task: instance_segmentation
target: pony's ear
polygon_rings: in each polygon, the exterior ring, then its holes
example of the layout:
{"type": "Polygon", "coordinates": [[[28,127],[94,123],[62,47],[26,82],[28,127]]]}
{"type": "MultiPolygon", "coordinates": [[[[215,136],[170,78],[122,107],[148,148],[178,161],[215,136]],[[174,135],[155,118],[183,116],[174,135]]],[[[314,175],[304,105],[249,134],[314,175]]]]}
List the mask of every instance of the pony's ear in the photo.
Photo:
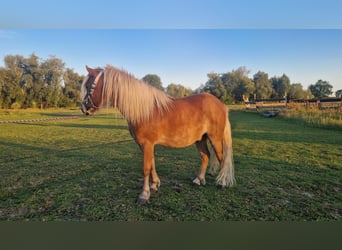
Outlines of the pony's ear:
{"type": "Polygon", "coordinates": [[[89,67],[86,65],[86,70],[88,71],[89,75],[91,75],[96,76],[101,70],[102,69],[98,68],[93,69],[89,67]]]}
{"type": "Polygon", "coordinates": [[[85,65],[86,69],[90,75],[93,71],[93,69],[92,69],[86,65],[86,67],[85,65]]]}

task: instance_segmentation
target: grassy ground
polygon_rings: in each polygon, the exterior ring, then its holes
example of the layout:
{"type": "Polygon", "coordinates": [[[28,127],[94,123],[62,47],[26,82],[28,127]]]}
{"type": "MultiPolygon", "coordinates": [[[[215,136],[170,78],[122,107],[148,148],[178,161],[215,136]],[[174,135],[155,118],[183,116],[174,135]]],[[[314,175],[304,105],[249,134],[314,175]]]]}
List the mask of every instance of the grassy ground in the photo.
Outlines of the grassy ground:
{"type": "Polygon", "coordinates": [[[326,128],[338,130],[342,131],[342,109],[332,110],[307,109],[301,108],[303,109],[294,109],[286,110],[286,112],[281,112],[280,115],[284,118],[291,119],[291,120],[303,123],[305,125],[322,128],[326,128]]]}
{"type": "MultiPolygon", "coordinates": [[[[78,120],[64,120],[17,124],[0,124],[0,220],[84,221],[113,220],[209,221],[235,220],[240,221],[263,220],[299,221],[308,220],[341,220],[342,202],[341,188],[342,172],[342,131],[315,128],[280,118],[264,118],[257,114],[236,110],[231,111],[231,115],[237,185],[232,188],[222,190],[215,187],[215,176],[207,175],[207,185],[199,187],[190,185],[198,170],[200,162],[197,151],[194,146],[183,149],[156,148],[156,164],[162,186],[158,193],[151,196],[151,204],[144,206],[136,206],[135,201],[141,190],[142,184],[142,154],[130,136],[125,122],[110,111],[104,110],[94,117],[81,116],[78,120]]],[[[0,111],[0,119],[27,119],[80,114],[78,110],[34,111],[0,111]]]]}

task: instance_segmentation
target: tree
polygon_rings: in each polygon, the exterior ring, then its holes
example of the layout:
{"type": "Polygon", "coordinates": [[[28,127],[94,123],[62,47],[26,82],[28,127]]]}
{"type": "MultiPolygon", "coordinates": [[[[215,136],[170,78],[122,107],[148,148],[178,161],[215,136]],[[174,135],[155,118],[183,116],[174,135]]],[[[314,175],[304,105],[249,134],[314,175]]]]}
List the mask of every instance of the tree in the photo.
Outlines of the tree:
{"type": "Polygon", "coordinates": [[[336,98],[337,97],[342,98],[342,89],[337,91],[335,93],[336,98]]]}
{"type": "Polygon", "coordinates": [[[36,107],[37,103],[41,103],[41,99],[40,96],[43,96],[44,84],[44,77],[41,71],[41,61],[39,57],[33,53],[27,58],[22,58],[17,64],[22,70],[22,72],[20,84],[23,89],[25,93],[25,99],[22,105],[23,108],[36,107]]]}
{"type": "Polygon", "coordinates": [[[70,106],[74,106],[79,104],[79,99],[81,86],[83,79],[84,78],[74,71],[74,70],[67,68],[64,73],[63,78],[64,82],[63,93],[63,99],[61,103],[61,105],[65,107],[70,106]]]}
{"type": "Polygon", "coordinates": [[[309,89],[313,95],[317,98],[327,97],[333,93],[332,91],[333,87],[334,86],[330,85],[328,81],[324,81],[320,79],[314,85],[310,85],[309,88],[309,89]]]}
{"type": "Polygon", "coordinates": [[[291,85],[289,77],[284,74],[280,77],[272,77],[270,80],[274,91],[273,92],[272,97],[277,98],[284,98],[287,94],[289,90],[291,85]]]}
{"type": "Polygon", "coordinates": [[[23,57],[19,55],[9,55],[4,58],[5,67],[1,69],[1,74],[0,72],[1,77],[0,82],[1,88],[2,106],[6,108],[10,108],[15,102],[15,107],[21,107],[25,99],[25,93],[24,89],[21,84],[21,77],[23,73],[23,69],[18,65],[23,61],[23,57]]]}
{"type": "Polygon", "coordinates": [[[252,95],[255,91],[255,87],[253,82],[248,76],[248,75],[250,71],[245,67],[240,67],[236,70],[232,71],[222,75],[222,80],[225,87],[231,100],[233,100],[233,102],[240,102],[242,101],[242,97],[243,95],[248,96],[252,95]]]}
{"type": "Polygon", "coordinates": [[[48,105],[54,107],[58,107],[59,105],[59,101],[61,100],[62,92],[62,86],[61,84],[63,79],[63,75],[65,64],[62,60],[54,56],[51,56],[41,64],[41,72],[44,78],[45,90],[45,98],[44,98],[48,105]]]}
{"type": "Polygon", "coordinates": [[[270,98],[273,91],[272,85],[268,77],[268,74],[264,72],[260,71],[253,76],[253,80],[255,85],[255,90],[256,98],[259,99],[265,99],[270,98]]]}
{"type": "Polygon", "coordinates": [[[20,55],[7,55],[4,59],[4,67],[0,67],[0,108],[23,107],[21,108],[36,107],[39,103],[41,108],[46,104],[53,107],[70,106],[75,106],[79,101],[80,84],[82,80],[81,76],[69,69],[65,69],[65,63],[59,58],[51,56],[44,61],[34,54],[26,58],[20,55]]]}
{"type": "Polygon", "coordinates": [[[313,97],[313,96],[310,91],[311,90],[304,90],[302,85],[299,83],[295,83],[291,85],[288,92],[288,98],[291,99],[309,99],[313,97]]]}
{"type": "Polygon", "coordinates": [[[222,101],[222,102],[227,103],[231,101],[227,93],[227,91],[222,81],[222,79],[219,74],[215,73],[209,73],[207,75],[209,79],[205,84],[203,90],[203,92],[207,92],[210,93],[215,96],[222,101]]]}
{"type": "Polygon", "coordinates": [[[142,79],[143,81],[160,90],[163,90],[164,92],[164,88],[163,88],[161,80],[159,76],[155,74],[149,74],[145,75],[142,79]]]}
{"type": "Polygon", "coordinates": [[[190,95],[193,92],[192,89],[184,87],[183,85],[179,84],[172,83],[168,85],[166,89],[166,92],[171,96],[178,98],[190,95]]]}

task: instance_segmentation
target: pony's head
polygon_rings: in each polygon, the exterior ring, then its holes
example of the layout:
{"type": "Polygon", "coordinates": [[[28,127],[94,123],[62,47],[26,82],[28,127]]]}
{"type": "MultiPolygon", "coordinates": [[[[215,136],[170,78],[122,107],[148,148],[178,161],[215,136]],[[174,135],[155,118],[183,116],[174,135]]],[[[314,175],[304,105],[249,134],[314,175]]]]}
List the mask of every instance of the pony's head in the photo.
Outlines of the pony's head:
{"type": "Polygon", "coordinates": [[[86,70],[88,71],[88,75],[84,80],[82,84],[81,91],[81,98],[82,100],[81,105],[81,109],[83,113],[87,115],[91,115],[97,111],[100,107],[102,104],[102,94],[103,78],[103,74],[104,70],[100,68],[93,69],[86,66],[86,70]]]}

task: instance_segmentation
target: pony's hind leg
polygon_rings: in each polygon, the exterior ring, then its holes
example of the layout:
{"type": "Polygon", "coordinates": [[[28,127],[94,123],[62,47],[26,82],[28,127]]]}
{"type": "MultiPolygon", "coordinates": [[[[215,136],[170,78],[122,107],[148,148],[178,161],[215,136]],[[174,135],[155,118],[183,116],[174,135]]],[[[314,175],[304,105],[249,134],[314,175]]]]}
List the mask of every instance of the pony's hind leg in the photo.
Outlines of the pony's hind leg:
{"type": "Polygon", "coordinates": [[[220,166],[220,170],[216,179],[217,185],[221,187],[229,187],[234,185],[235,181],[234,174],[233,151],[232,147],[231,130],[229,121],[227,120],[224,128],[224,132],[221,138],[214,136],[209,135],[209,139],[214,149],[220,166]]]}
{"type": "Polygon", "coordinates": [[[213,149],[216,157],[215,161],[218,161],[214,163],[217,164],[221,164],[221,163],[223,159],[223,150],[222,139],[215,138],[214,136],[209,136],[209,139],[213,149]]]}
{"type": "MultiPolygon", "coordinates": [[[[223,156],[223,150],[222,139],[217,138],[213,136],[209,136],[209,139],[211,144],[215,155],[210,158],[212,158],[210,162],[211,166],[211,173],[213,174],[218,172],[219,170],[221,173],[222,168],[223,156]]],[[[221,183],[217,183],[219,186],[223,186],[221,183]]]]}
{"type": "Polygon", "coordinates": [[[192,182],[198,185],[204,185],[206,184],[205,175],[209,160],[210,155],[207,144],[207,137],[208,136],[204,135],[201,141],[196,142],[196,146],[200,154],[202,160],[202,164],[201,165],[200,170],[197,176],[192,182]]]}

